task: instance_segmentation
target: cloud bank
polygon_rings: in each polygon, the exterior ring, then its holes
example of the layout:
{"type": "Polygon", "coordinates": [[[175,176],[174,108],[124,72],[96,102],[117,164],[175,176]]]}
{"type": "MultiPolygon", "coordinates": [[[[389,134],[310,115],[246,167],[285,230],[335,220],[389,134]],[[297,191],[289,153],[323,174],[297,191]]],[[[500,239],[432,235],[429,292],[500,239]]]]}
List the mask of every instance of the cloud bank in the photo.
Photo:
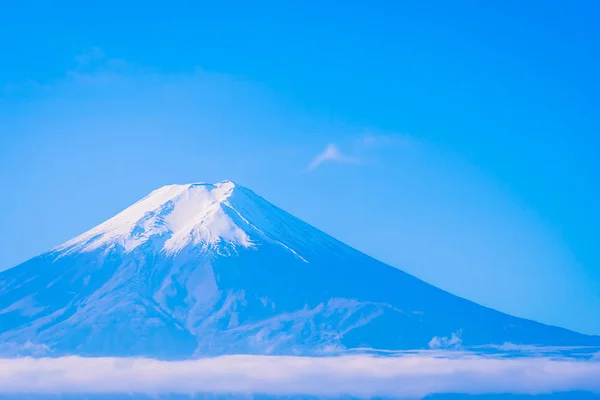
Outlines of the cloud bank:
{"type": "Polygon", "coordinates": [[[181,361],[162,361],[138,358],[84,358],[80,357],[0,359],[0,393],[9,394],[30,393],[39,394],[62,393],[103,393],[107,394],[128,393],[152,394],[171,393],[194,394],[192,393],[295,395],[335,396],[348,395],[360,397],[387,396],[406,398],[417,398],[436,393],[465,393],[469,394],[502,393],[534,394],[573,391],[600,392],[600,362],[535,358],[504,359],[483,357],[460,353],[460,357],[442,356],[435,352],[425,352],[397,357],[378,357],[366,355],[315,358],[307,357],[236,355],[181,361]]]}

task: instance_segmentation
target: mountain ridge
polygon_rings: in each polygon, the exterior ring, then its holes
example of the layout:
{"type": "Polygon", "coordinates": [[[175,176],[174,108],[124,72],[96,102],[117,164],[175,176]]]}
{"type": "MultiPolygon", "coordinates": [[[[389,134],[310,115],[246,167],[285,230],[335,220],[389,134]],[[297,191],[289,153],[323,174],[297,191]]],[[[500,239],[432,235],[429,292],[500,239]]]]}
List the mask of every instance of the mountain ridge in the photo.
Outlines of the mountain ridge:
{"type": "Polygon", "coordinates": [[[514,344],[521,345],[600,345],[600,338],[510,316],[440,290],[402,271],[373,259],[298,219],[249,190],[228,180],[214,184],[201,183],[163,186],[96,227],[38,257],[0,273],[0,354],[26,353],[99,355],[138,355],[173,358],[240,353],[275,354],[324,354],[358,348],[397,350],[514,344]]]}

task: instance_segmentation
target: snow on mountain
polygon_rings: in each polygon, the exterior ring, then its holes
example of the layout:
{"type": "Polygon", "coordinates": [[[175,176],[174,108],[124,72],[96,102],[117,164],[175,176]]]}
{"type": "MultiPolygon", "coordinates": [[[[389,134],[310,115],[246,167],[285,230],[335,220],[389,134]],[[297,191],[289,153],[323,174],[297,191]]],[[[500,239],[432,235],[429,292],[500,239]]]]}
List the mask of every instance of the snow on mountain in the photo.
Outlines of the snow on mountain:
{"type": "Polygon", "coordinates": [[[506,343],[534,345],[600,345],[600,339],[509,316],[454,296],[360,253],[276,207],[246,188],[225,181],[215,184],[168,185],[155,191],[109,220],[48,252],[0,274],[0,354],[19,354],[142,355],[167,358],[177,358],[211,354],[246,353],[271,354],[321,354],[363,348],[387,350],[497,346],[506,343]]]}
{"type": "Polygon", "coordinates": [[[119,246],[127,253],[157,237],[165,238],[159,249],[168,254],[175,254],[187,246],[202,246],[205,250],[223,245],[248,247],[253,246],[248,234],[229,217],[227,210],[232,209],[229,199],[235,186],[232,182],[226,181],[213,185],[200,183],[187,185],[168,185],[154,191],[144,198],[109,220],[54,249],[55,251],[64,255],[76,252],[89,252],[100,248],[109,249],[119,246]]]}

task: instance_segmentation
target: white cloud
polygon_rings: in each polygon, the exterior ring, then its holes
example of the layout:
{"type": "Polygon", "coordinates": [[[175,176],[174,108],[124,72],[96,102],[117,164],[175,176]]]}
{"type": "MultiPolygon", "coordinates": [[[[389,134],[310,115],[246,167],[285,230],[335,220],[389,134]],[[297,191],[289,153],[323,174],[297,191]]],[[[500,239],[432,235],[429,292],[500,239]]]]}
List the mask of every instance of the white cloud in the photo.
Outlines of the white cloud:
{"type": "Polygon", "coordinates": [[[565,360],[554,360],[547,358],[519,358],[513,359],[487,358],[462,352],[452,353],[422,352],[398,357],[377,357],[365,355],[311,358],[305,357],[236,355],[185,361],[160,361],[149,359],[123,358],[90,358],[72,357],[35,359],[31,358],[0,359],[0,393],[143,393],[147,394],[174,393],[214,393],[243,394],[258,393],[278,395],[302,394],[320,396],[348,395],[362,397],[383,396],[417,398],[436,393],[525,393],[532,394],[580,390],[600,393],[600,362],[565,360]]]}
{"type": "Polygon", "coordinates": [[[359,162],[358,158],[351,157],[344,154],[341,151],[335,144],[332,143],[327,145],[325,149],[314,157],[307,167],[308,170],[314,170],[326,162],[332,162],[350,164],[355,164],[359,162]]]}
{"type": "Polygon", "coordinates": [[[449,348],[453,348],[460,347],[462,343],[462,339],[461,338],[462,330],[452,333],[450,337],[440,337],[436,336],[432,338],[432,339],[428,344],[430,349],[449,348]]]}

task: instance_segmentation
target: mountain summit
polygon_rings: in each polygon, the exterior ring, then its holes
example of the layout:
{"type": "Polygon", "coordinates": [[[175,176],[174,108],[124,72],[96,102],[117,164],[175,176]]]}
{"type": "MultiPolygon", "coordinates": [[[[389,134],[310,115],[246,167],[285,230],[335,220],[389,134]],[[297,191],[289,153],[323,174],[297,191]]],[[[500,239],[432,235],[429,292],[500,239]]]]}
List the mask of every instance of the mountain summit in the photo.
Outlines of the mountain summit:
{"type": "MultiPolygon", "coordinates": [[[[175,255],[185,249],[195,248],[204,252],[215,251],[219,254],[235,252],[237,247],[246,248],[254,247],[261,242],[276,243],[301,258],[290,248],[277,239],[280,235],[285,240],[292,238],[289,231],[298,226],[289,220],[289,216],[272,206],[252,192],[228,180],[216,184],[198,183],[182,185],[168,185],[154,191],[144,198],[99,226],[54,249],[54,251],[63,254],[74,252],[89,252],[101,248],[107,250],[118,248],[126,254],[143,245],[147,251],[163,252],[167,255],[175,255]]],[[[294,232],[299,239],[303,232],[294,232]]]]}
{"type": "Polygon", "coordinates": [[[194,356],[239,353],[276,354],[331,354],[356,349],[398,350],[449,347],[499,346],[508,343],[520,345],[600,345],[600,337],[588,336],[503,314],[447,293],[353,249],[267,202],[250,190],[228,181],[213,184],[200,183],[163,186],[102,224],[36,258],[0,273],[0,355],[20,354],[118,356],[140,355],[163,358],[185,358],[194,356]]]}

